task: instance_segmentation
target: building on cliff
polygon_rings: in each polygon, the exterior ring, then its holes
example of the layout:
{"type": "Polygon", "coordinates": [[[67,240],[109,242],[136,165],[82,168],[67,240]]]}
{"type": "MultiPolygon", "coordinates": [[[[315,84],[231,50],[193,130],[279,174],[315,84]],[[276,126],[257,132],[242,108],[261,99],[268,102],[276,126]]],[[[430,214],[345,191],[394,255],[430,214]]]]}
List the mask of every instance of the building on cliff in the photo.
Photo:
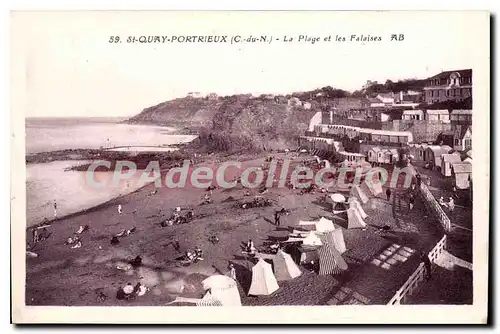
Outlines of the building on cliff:
{"type": "Polygon", "coordinates": [[[427,79],[427,84],[424,88],[425,94],[425,100],[427,104],[430,104],[449,101],[455,101],[457,102],[462,101],[472,96],[472,69],[461,69],[463,70],[445,71],[427,79]]]}

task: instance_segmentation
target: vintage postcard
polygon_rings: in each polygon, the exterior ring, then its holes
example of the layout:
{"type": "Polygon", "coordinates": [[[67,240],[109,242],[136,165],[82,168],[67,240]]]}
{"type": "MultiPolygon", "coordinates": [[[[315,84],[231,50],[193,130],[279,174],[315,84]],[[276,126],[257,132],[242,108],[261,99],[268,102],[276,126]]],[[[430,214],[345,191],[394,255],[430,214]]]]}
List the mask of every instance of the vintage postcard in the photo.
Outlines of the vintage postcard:
{"type": "Polygon", "coordinates": [[[17,323],[266,323],[354,324],[365,323],[486,323],[488,319],[490,47],[490,13],[476,11],[370,12],[260,11],[27,12],[11,12],[12,194],[12,322],[17,323]]]}

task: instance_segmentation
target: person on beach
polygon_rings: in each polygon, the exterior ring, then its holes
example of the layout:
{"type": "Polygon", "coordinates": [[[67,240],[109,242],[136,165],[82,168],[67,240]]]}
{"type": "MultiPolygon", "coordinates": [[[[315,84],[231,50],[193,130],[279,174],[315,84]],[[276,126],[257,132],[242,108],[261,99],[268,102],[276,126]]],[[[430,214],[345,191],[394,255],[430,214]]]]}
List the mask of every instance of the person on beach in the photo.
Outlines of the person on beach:
{"type": "Polygon", "coordinates": [[[428,256],[425,252],[421,251],[420,254],[420,258],[423,263],[424,263],[426,274],[426,278],[428,281],[431,277],[432,273],[432,267],[431,262],[428,256]]]}
{"type": "Polygon", "coordinates": [[[195,256],[195,260],[199,259],[203,259],[203,252],[200,247],[195,247],[194,252],[195,256]]]}
{"type": "Polygon", "coordinates": [[[421,184],[421,175],[418,173],[417,172],[416,178],[416,182],[418,187],[420,188],[421,184]]]}
{"type": "Polygon", "coordinates": [[[254,247],[254,243],[252,239],[249,239],[248,243],[247,244],[246,250],[248,254],[253,255],[255,254],[256,250],[255,245],[254,247]]]}
{"type": "Polygon", "coordinates": [[[455,205],[454,201],[452,197],[450,197],[449,200],[448,205],[448,209],[451,211],[449,212],[453,212],[455,207],[455,205]]]}
{"type": "Polygon", "coordinates": [[[114,245],[118,245],[120,242],[118,238],[119,237],[113,236],[110,242],[112,246],[113,245],[114,247],[114,245]]]}
{"type": "Polygon", "coordinates": [[[54,218],[57,218],[57,204],[55,200],[53,205],[54,209],[54,218]]]}
{"type": "Polygon", "coordinates": [[[38,242],[39,241],[39,237],[38,230],[37,228],[33,228],[32,233],[32,243],[34,244],[38,242]]]}
{"type": "Polygon", "coordinates": [[[280,226],[280,221],[281,215],[280,211],[276,211],[274,217],[275,222],[275,226],[279,226],[278,227],[280,226]]]}
{"type": "Polygon", "coordinates": [[[237,281],[236,278],[236,270],[233,264],[231,262],[229,265],[229,275],[233,280],[237,281]]]}
{"type": "Polygon", "coordinates": [[[412,210],[414,206],[414,196],[412,193],[409,198],[409,209],[412,210]]]}
{"type": "Polygon", "coordinates": [[[388,187],[386,191],[387,201],[390,201],[391,193],[390,187],[389,189],[388,187]]]}
{"type": "Polygon", "coordinates": [[[117,209],[119,214],[121,215],[122,213],[122,206],[123,205],[119,204],[117,209]]]}

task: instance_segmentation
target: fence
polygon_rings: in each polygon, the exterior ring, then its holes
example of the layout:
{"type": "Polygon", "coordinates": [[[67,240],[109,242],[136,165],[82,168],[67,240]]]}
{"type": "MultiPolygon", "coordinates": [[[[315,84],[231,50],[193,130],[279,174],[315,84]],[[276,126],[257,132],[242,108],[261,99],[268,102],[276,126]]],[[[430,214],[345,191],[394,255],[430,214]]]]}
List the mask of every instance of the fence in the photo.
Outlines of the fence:
{"type": "MultiPolygon", "coordinates": [[[[425,267],[424,263],[420,263],[416,270],[412,274],[403,285],[400,289],[398,289],[387,305],[398,305],[405,301],[404,300],[406,296],[412,296],[413,292],[417,290],[420,284],[424,279],[425,271],[425,267]]],[[[437,258],[443,251],[446,245],[446,234],[443,237],[428,254],[429,260],[433,263],[437,258]]]]}
{"type": "Polygon", "coordinates": [[[447,238],[445,234],[443,237],[435,246],[429,253],[428,256],[431,262],[435,262],[436,260],[439,256],[444,250],[446,246],[446,244],[447,238]]]}
{"type": "Polygon", "coordinates": [[[423,200],[425,206],[426,206],[427,210],[431,212],[435,216],[446,231],[451,231],[451,221],[441,207],[441,206],[436,200],[426,185],[422,182],[419,193],[423,200]]]}
{"type": "MultiPolygon", "coordinates": [[[[419,194],[425,206],[427,211],[431,212],[431,213],[439,222],[443,226],[444,230],[448,232],[451,231],[451,222],[449,218],[443,210],[440,204],[436,200],[428,188],[426,184],[422,182],[420,185],[419,194]]],[[[413,175],[418,174],[413,166],[409,165],[409,166],[412,171],[413,175]]]]}

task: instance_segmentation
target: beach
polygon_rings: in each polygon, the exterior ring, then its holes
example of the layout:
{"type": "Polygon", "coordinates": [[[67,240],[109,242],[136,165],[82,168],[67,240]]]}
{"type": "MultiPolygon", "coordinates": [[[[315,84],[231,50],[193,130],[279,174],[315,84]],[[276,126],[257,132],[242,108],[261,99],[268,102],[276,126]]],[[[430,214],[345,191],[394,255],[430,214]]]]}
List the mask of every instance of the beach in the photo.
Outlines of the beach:
{"type": "MultiPolygon", "coordinates": [[[[403,263],[394,266],[393,271],[387,271],[370,264],[370,259],[397,242],[415,250],[430,249],[442,235],[436,224],[424,223],[429,219],[418,211],[408,221],[407,232],[389,237],[375,233],[384,224],[402,224],[397,221],[387,221],[391,215],[392,204],[383,198],[374,198],[366,211],[369,215],[367,230],[346,229],[345,222],[332,216],[331,207],[321,203],[322,194],[300,194],[299,190],[284,188],[270,188],[265,197],[272,200],[273,206],[244,209],[240,205],[258,195],[254,189],[248,197],[241,185],[231,189],[218,189],[213,191],[211,204],[200,205],[202,197],[208,192],[204,189],[186,188],[169,189],[163,186],[152,196],[155,185],[151,184],[136,191],[112,200],[98,207],[53,223],[48,230],[52,233],[48,239],[36,244],[32,251],[39,255],[35,258],[27,258],[26,305],[109,305],[165,305],[179,296],[202,298],[201,280],[215,273],[227,274],[229,262],[235,265],[243,305],[321,305],[332,304],[341,289],[348,289],[353,296],[370,304],[385,304],[420,262],[416,253],[403,263]],[[320,276],[302,267],[303,275],[292,281],[280,283],[280,290],[270,296],[247,297],[253,263],[241,251],[241,244],[252,238],[258,249],[263,249],[268,242],[277,238],[286,239],[290,228],[296,228],[299,220],[313,220],[322,216],[332,219],[343,228],[349,251],[345,257],[350,269],[344,275],[320,276]],[[130,301],[116,300],[116,290],[129,282],[134,285],[139,282],[150,289],[147,294],[130,301]],[[176,207],[193,211],[194,219],[186,224],[161,227],[160,222],[171,215],[176,207]],[[176,259],[195,247],[203,249],[203,260],[186,267],[180,265],[176,259]],[[89,225],[89,230],[81,235],[82,247],[73,249],[63,243],[83,225],[89,225]],[[275,227],[273,220],[274,211],[284,207],[291,213],[283,217],[281,227],[275,227]],[[138,255],[142,257],[142,266],[127,270],[118,270],[138,255]],[[118,245],[110,245],[111,236],[135,228],[134,233],[121,238],[118,245]],[[207,240],[214,234],[221,240],[214,245],[207,240]],[[177,239],[181,248],[177,251],[171,244],[177,239]],[[118,213],[117,206],[122,205],[122,214],[118,213]]],[[[227,157],[227,160],[240,160],[244,167],[261,166],[265,159],[263,155],[227,157]]],[[[221,157],[212,156],[198,165],[211,165],[221,157]]],[[[293,163],[298,164],[312,156],[304,156],[293,163]]],[[[339,303],[348,303],[351,297],[339,303]]]]}
{"type": "MultiPolygon", "coordinates": [[[[106,159],[106,152],[115,159],[120,156],[125,159],[129,154],[140,154],[146,152],[166,152],[178,150],[179,145],[190,141],[197,136],[180,134],[175,128],[149,125],[133,125],[116,123],[122,119],[108,118],[86,118],[82,119],[57,118],[53,119],[26,119],[26,151],[28,163],[26,167],[27,215],[27,226],[39,224],[45,219],[54,219],[53,203],[57,203],[57,218],[85,210],[143,187],[138,181],[139,175],[119,184],[96,190],[89,186],[84,172],[69,169],[76,166],[90,164],[88,150],[99,150],[104,153],[93,154],[92,158],[106,159]]],[[[99,177],[106,178],[106,173],[101,171],[99,177]]]]}

